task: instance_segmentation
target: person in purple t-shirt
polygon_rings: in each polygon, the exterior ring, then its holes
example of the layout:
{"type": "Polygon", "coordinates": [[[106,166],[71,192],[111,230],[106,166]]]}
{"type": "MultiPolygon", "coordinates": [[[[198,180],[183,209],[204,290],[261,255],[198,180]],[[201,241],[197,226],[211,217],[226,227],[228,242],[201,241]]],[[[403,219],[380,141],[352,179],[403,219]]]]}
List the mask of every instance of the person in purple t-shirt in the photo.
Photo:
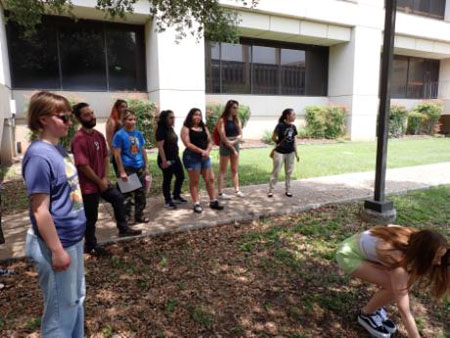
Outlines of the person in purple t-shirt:
{"type": "Polygon", "coordinates": [[[85,284],[83,254],[83,239],[86,221],[76,168],[62,146],[58,145],[59,139],[67,135],[71,122],[71,108],[66,98],[47,92],[38,92],[31,97],[28,112],[28,126],[31,131],[38,134],[38,140],[34,141],[28,148],[22,162],[22,171],[29,199],[29,208],[32,227],[27,233],[26,244],[26,255],[34,261],[38,272],[40,286],[43,292],[44,308],[41,324],[42,337],[68,337],[79,338],[84,337],[84,312],[85,284]]]}
{"type": "Polygon", "coordinates": [[[108,181],[109,165],[109,158],[107,146],[105,138],[100,132],[94,129],[96,125],[96,118],[93,109],[86,103],[79,103],[73,106],[73,113],[80,123],[82,127],[76,132],[71,144],[71,149],[74,156],[75,164],[79,172],[80,183],[86,217],[85,248],[85,253],[98,254],[106,253],[103,249],[97,246],[97,240],[95,236],[95,227],[98,217],[98,209],[100,197],[112,204],[119,234],[120,237],[140,235],[142,231],[129,228],[127,222],[123,195],[108,181]]]}

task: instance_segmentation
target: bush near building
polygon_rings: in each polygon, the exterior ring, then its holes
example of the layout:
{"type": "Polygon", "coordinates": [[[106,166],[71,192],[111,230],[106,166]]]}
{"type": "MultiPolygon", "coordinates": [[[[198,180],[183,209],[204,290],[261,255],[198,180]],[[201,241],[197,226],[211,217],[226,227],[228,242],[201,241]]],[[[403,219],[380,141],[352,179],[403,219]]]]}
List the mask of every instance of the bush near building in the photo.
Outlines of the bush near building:
{"type": "MultiPolygon", "coordinates": [[[[206,105],[206,125],[211,134],[213,133],[215,125],[217,124],[218,120],[226,107],[222,104],[211,103],[206,105]]],[[[249,106],[245,105],[239,105],[239,109],[238,114],[243,128],[245,127],[251,115],[251,111],[249,106]]]]}
{"type": "Polygon", "coordinates": [[[347,114],[346,108],[341,106],[309,106],[305,108],[305,115],[306,127],[300,132],[304,137],[334,139],[345,135],[346,131],[345,124],[345,118],[347,114]]]}
{"type": "Polygon", "coordinates": [[[407,126],[408,115],[408,111],[405,106],[399,105],[393,105],[390,110],[389,123],[389,137],[397,138],[402,137],[406,134],[407,126]]]}
{"type": "Polygon", "coordinates": [[[408,116],[407,133],[412,135],[425,134],[432,135],[435,133],[435,129],[443,110],[442,103],[438,102],[423,102],[416,107],[410,112],[408,116]]]}
{"type": "Polygon", "coordinates": [[[127,99],[128,109],[132,110],[136,115],[137,124],[136,125],[136,129],[142,132],[146,143],[146,148],[155,147],[156,144],[155,139],[156,117],[157,113],[157,105],[153,102],[147,100],[141,99],[127,99]]]}

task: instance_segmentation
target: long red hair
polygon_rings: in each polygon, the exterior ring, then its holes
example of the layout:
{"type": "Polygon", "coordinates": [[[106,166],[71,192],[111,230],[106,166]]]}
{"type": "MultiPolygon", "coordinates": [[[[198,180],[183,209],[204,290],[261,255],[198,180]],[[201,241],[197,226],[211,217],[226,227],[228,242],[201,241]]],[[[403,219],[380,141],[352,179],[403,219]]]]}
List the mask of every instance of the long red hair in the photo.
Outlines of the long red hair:
{"type": "Polygon", "coordinates": [[[120,123],[121,118],[119,108],[122,104],[127,104],[127,102],[126,101],[121,99],[117,99],[114,104],[113,106],[109,117],[117,123],[119,122],[120,123]]]}

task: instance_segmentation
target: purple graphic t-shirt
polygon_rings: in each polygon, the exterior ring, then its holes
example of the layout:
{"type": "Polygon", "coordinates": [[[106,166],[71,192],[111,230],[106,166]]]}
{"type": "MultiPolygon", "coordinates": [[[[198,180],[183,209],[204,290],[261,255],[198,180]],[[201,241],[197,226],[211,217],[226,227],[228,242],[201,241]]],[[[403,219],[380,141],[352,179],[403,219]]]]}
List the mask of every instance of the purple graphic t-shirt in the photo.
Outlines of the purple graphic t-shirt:
{"type": "Polygon", "coordinates": [[[86,221],[82,198],[81,190],[79,184],[76,168],[69,156],[62,146],[58,145],[57,146],[41,141],[34,141],[27,150],[22,162],[22,173],[25,180],[28,195],[30,199],[30,217],[33,229],[41,239],[32,210],[31,201],[31,195],[36,194],[45,194],[50,196],[50,213],[54,222],[56,230],[62,244],[65,248],[73,245],[80,241],[84,236],[86,221]]]}

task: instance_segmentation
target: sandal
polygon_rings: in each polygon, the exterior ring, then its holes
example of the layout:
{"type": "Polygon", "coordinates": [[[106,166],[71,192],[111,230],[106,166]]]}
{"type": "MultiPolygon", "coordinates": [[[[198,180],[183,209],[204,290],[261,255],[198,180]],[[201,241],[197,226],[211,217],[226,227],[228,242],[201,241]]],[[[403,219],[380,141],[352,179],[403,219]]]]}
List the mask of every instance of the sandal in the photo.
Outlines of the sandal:
{"type": "Polygon", "coordinates": [[[288,197],[293,197],[293,194],[289,192],[287,192],[284,194],[288,197]]]}
{"type": "Polygon", "coordinates": [[[272,198],[273,197],[273,193],[271,192],[270,191],[267,195],[267,197],[272,198]]]}

